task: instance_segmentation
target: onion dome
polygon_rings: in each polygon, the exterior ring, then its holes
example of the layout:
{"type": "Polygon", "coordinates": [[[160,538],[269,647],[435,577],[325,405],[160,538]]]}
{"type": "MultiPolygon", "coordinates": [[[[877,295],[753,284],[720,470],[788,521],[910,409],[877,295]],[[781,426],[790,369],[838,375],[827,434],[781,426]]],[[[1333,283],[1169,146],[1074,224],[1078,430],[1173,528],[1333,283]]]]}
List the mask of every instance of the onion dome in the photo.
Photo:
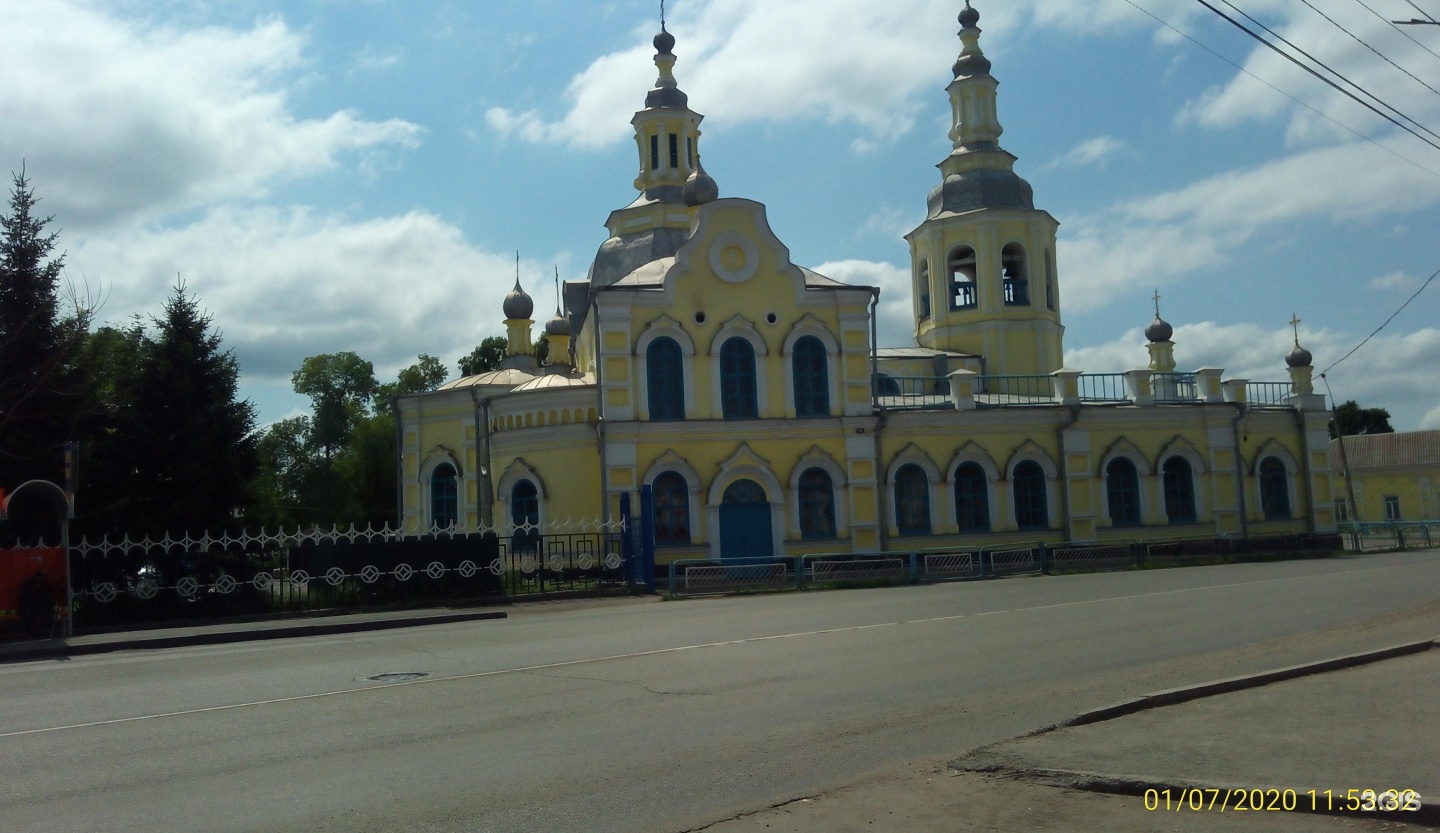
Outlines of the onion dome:
{"type": "Polygon", "coordinates": [[[515,286],[511,293],[505,298],[502,308],[507,320],[530,320],[534,307],[532,298],[522,290],[518,277],[515,286]]]}
{"type": "Polygon", "coordinates": [[[562,336],[569,337],[572,333],[571,325],[567,317],[564,316],[561,310],[557,307],[554,317],[546,324],[545,330],[546,336],[562,336]]]}
{"type": "Polygon", "coordinates": [[[1286,356],[1286,363],[1288,367],[1297,368],[1311,367],[1313,360],[1312,354],[1297,343],[1294,349],[1286,356]]]}
{"type": "Polygon", "coordinates": [[[971,34],[972,39],[953,66],[953,71],[956,78],[976,76],[989,74],[992,64],[972,41],[980,34],[977,25],[980,18],[979,12],[972,7],[967,0],[966,7],[959,15],[959,21],[962,27],[961,35],[962,39],[971,34]]]}
{"type": "Polygon", "coordinates": [[[673,50],[676,43],[674,36],[668,32],[662,23],[662,31],[654,37],[653,44],[658,54],[668,55],[673,54],[673,50]]]}
{"type": "Polygon", "coordinates": [[[1156,319],[1146,328],[1145,335],[1150,343],[1161,343],[1170,341],[1173,335],[1173,328],[1169,323],[1165,321],[1157,315],[1156,319]]]}
{"type": "Polygon", "coordinates": [[[694,207],[715,201],[719,197],[718,186],[714,179],[704,170],[701,160],[697,156],[695,169],[685,183],[682,193],[682,199],[687,206],[694,207]]]}
{"type": "Polygon", "coordinates": [[[679,89],[673,74],[673,67],[676,61],[673,51],[676,40],[662,25],[662,31],[654,37],[653,43],[657,51],[656,62],[660,69],[660,76],[654,88],[646,95],[646,109],[688,109],[688,95],[679,89]]]}

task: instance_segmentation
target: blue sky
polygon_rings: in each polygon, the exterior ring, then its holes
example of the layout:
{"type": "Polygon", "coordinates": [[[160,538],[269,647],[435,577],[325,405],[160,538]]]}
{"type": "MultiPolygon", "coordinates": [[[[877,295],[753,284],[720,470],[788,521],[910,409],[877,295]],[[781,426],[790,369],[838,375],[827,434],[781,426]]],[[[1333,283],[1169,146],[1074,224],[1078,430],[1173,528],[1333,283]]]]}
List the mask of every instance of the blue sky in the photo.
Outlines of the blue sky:
{"type": "MultiPolygon", "coordinates": [[[[304,408],[288,377],[306,355],[353,349],[387,377],[425,351],[450,366],[484,337],[502,333],[500,301],[513,282],[515,250],[539,310],[551,308],[553,271],[578,280],[605,236],[605,215],[631,201],[637,160],[628,121],[654,80],[655,2],[397,0],[0,0],[0,88],[8,91],[0,163],[27,170],[68,251],[68,278],[104,297],[103,319],[156,312],[178,272],[202,301],[242,363],[242,389],[269,423],[304,408]]],[[[1218,366],[1253,380],[1283,380],[1291,313],[1303,318],[1302,339],[1324,369],[1382,322],[1440,266],[1440,155],[1275,57],[1191,0],[981,0],[983,44],[999,82],[1003,141],[1044,207],[1062,222],[1059,265],[1068,365],[1101,373],[1145,364],[1142,335],[1158,287],[1181,367],[1218,366]],[[1274,91],[1136,10],[1139,5],[1300,102],[1274,91]]],[[[881,336],[886,347],[909,342],[908,254],[901,235],[918,224],[948,147],[946,94],[962,3],[919,0],[675,0],[669,7],[681,85],[705,120],[701,152],[723,195],[761,200],[796,261],[836,278],[883,286],[881,336]]],[[[1397,428],[1440,427],[1440,288],[1431,288],[1370,345],[1330,374],[1337,397],[1391,408],[1397,428]]],[[[1297,0],[1237,0],[1236,4],[1432,129],[1440,130],[1440,96],[1396,70],[1297,0]]],[[[1439,87],[1440,27],[1412,27],[1413,43],[1354,0],[1319,0],[1314,4],[1409,71],[1439,87]]],[[[1405,0],[1365,0],[1390,18],[1414,17],[1405,0]]]]}

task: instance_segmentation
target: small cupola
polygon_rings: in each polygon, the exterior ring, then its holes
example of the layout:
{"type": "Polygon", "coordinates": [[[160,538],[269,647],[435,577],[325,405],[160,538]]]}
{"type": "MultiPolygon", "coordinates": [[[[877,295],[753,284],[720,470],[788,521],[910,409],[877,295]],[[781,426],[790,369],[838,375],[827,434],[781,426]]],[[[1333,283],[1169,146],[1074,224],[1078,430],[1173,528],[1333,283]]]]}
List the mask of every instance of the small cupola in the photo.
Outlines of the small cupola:
{"type": "Polygon", "coordinates": [[[682,193],[683,202],[689,207],[696,207],[714,201],[719,198],[718,186],[714,179],[704,170],[702,161],[697,156],[695,169],[687,180],[682,193]]]}

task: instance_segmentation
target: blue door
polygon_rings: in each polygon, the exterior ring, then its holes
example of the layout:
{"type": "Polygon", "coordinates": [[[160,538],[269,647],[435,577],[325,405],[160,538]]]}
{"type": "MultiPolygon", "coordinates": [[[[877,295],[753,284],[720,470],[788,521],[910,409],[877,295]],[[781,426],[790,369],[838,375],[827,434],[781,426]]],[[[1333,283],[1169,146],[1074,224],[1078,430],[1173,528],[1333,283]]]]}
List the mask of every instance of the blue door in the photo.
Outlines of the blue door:
{"type": "Polygon", "coordinates": [[[773,546],[771,510],[764,488],[751,480],[739,480],[729,486],[724,493],[720,510],[721,559],[756,558],[770,558],[774,555],[773,546]]]}

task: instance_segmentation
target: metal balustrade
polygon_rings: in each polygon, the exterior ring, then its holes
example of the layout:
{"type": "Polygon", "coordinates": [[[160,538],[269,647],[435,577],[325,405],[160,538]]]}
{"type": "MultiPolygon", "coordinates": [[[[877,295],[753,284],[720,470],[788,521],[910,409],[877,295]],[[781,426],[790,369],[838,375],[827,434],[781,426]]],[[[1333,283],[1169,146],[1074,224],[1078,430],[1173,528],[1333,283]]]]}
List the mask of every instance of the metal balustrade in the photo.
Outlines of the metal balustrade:
{"type": "Polygon", "coordinates": [[[1246,386],[1246,401],[1252,408],[1287,408],[1291,407],[1289,399],[1293,396],[1293,385],[1289,382],[1249,382],[1246,386]]]}
{"type": "Polygon", "coordinates": [[[1198,400],[1198,390],[1195,373],[1152,373],[1150,380],[1154,400],[1158,403],[1192,403],[1198,400]]]}
{"type": "Polygon", "coordinates": [[[1079,379],[1079,394],[1082,401],[1102,403],[1111,402],[1130,402],[1127,376],[1123,373],[1108,373],[1106,374],[1082,374],[1079,379]]]}
{"type": "Polygon", "coordinates": [[[976,376],[975,396],[977,407],[1001,407],[1023,405],[1055,405],[1053,377],[1048,375],[1023,375],[1019,376],[976,376]]]}

